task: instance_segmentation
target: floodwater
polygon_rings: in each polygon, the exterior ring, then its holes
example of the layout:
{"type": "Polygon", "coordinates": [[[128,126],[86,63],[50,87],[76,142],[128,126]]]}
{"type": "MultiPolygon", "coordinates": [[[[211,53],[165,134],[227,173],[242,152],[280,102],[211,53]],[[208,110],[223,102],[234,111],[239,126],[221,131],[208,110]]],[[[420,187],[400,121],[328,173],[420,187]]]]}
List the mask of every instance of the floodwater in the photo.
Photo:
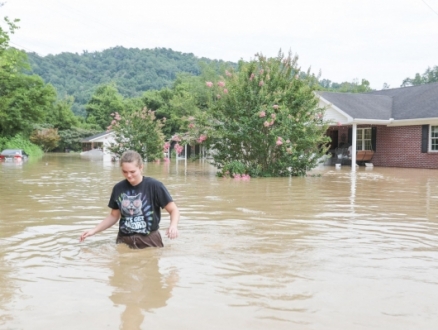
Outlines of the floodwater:
{"type": "MultiPolygon", "coordinates": [[[[322,329],[437,329],[438,323],[438,171],[430,170],[360,167],[355,173],[349,168],[322,167],[302,178],[261,178],[248,181],[216,178],[214,169],[205,162],[147,164],[145,175],[154,177],[165,183],[181,210],[180,237],[173,241],[163,237],[165,247],[160,249],[131,250],[125,246],[115,244],[116,226],[79,244],[79,234],[98,223],[109,211],[107,204],[112,185],[123,178],[117,165],[110,162],[83,159],[73,154],[48,154],[42,159],[21,164],[0,163],[0,329],[9,329],[322,329]]],[[[163,217],[161,229],[163,236],[169,221],[167,214],[163,217]]]]}

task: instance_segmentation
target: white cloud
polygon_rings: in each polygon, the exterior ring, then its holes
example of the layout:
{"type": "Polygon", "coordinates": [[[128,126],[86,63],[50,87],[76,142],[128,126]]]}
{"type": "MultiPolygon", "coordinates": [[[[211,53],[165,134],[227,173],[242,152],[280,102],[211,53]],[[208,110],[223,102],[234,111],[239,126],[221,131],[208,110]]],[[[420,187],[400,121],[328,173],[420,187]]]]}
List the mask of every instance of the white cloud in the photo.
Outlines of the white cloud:
{"type": "MultiPolygon", "coordinates": [[[[373,88],[381,88],[385,81],[393,87],[398,87],[404,78],[413,76],[417,72],[423,73],[428,66],[438,65],[438,15],[421,1],[403,0],[369,0],[365,1],[343,0],[280,0],[262,1],[226,0],[211,2],[196,0],[179,1],[175,0],[152,1],[136,0],[115,1],[93,0],[78,0],[74,2],[66,0],[10,0],[0,10],[3,15],[21,19],[20,28],[11,40],[18,47],[44,55],[51,53],[93,51],[118,46],[145,48],[166,47],[177,51],[193,53],[197,56],[235,61],[241,58],[248,60],[258,52],[274,57],[280,49],[299,54],[301,68],[306,69],[311,66],[313,72],[322,71],[322,77],[338,82],[364,78],[370,81],[373,88]]],[[[427,4],[438,12],[438,0],[426,0],[427,4]]]]}

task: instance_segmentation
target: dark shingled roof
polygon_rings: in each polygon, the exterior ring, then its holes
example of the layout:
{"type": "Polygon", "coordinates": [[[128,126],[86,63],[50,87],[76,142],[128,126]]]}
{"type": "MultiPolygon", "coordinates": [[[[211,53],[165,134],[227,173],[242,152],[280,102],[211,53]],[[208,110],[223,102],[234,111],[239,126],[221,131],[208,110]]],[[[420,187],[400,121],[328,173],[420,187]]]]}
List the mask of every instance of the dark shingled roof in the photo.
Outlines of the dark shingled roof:
{"type": "Polygon", "coordinates": [[[385,95],[393,98],[393,118],[397,120],[406,119],[429,118],[438,118],[438,83],[430,83],[428,84],[392,89],[369,92],[370,95],[385,95]]]}
{"type": "Polygon", "coordinates": [[[362,94],[322,92],[318,92],[319,95],[349,115],[354,118],[367,119],[374,119],[387,120],[391,118],[392,102],[392,98],[388,96],[374,95],[362,94]]]}
{"type": "Polygon", "coordinates": [[[438,118],[438,83],[432,83],[421,85],[375,91],[360,94],[323,92],[316,93],[355,119],[367,119],[386,120],[392,118],[396,120],[411,119],[434,118],[438,118]]]}

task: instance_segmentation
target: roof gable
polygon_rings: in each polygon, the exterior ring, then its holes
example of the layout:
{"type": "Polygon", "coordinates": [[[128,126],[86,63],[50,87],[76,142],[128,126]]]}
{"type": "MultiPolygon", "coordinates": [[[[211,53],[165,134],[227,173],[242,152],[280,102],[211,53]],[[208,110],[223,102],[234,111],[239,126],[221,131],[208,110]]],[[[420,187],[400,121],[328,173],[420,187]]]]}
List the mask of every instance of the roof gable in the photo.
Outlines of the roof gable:
{"type": "Polygon", "coordinates": [[[97,140],[101,140],[114,134],[115,133],[111,131],[109,132],[105,132],[94,135],[83,139],[82,142],[93,142],[97,140]]]}

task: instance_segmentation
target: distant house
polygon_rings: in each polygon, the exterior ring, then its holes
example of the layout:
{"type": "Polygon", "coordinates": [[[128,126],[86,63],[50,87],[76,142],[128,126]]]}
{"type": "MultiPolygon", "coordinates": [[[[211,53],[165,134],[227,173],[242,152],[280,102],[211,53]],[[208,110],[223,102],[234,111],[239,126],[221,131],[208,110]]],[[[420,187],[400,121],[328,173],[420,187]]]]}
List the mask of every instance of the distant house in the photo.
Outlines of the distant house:
{"type": "Polygon", "coordinates": [[[82,151],[85,152],[97,149],[101,150],[104,154],[110,154],[109,147],[111,144],[115,142],[115,136],[114,132],[110,131],[111,132],[105,132],[94,135],[86,138],[81,141],[82,143],[82,151]]]}
{"type": "Polygon", "coordinates": [[[355,163],[356,151],[361,150],[374,150],[374,156],[371,162],[376,166],[438,169],[438,83],[432,83],[423,85],[375,91],[359,94],[324,92],[316,92],[320,100],[320,105],[326,108],[325,119],[330,120],[332,124],[327,132],[332,142],[331,146],[332,150],[340,146],[352,146],[352,162],[355,163]]]}

